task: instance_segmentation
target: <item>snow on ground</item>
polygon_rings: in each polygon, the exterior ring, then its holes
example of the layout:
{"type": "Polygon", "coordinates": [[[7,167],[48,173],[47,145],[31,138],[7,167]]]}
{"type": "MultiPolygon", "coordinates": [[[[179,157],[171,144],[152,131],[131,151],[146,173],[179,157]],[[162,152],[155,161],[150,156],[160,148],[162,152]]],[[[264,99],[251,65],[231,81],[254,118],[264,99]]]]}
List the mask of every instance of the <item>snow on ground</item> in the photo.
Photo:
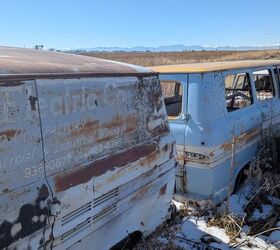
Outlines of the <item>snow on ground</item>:
{"type": "Polygon", "coordinates": [[[167,224],[162,225],[150,236],[136,247],[137,250],[148,249],[196,249],[200,250],[229,249],[240,249],[244,250],[253,249],[264,249],[269,250],[280,249],[280,152],[277,147],[280,146],[280,137],[267,137],[260,148],[258,155],[254,158],[249,167],[244,173],[247,177],[246,182],[240,187],[238,192],[232,195],[224,202],[216,207],[211,200],[205,201],[192,201],[186,198],[183,198],[176,194],[174,198],[184,202],[173,201],[176,207],[178,212],[177,216],[167,224]]]}
{"type": "MultiPolygon", "coordinates": [[[[272,250],[280,249],[280,218],[278,216],[278,223],[276,226],[279,230],[271,230],[266,234],[262,234],[250,236],[247,235],[254,225],[243,225],[240,229],[239,236],[231,240],[225,229],[218,226],[209,225],[209,222],[213,215],[211,212],[206,215],[199,216],[195,215],[195,208],[188,206],[186,211],[186,205],[175,200],[174,203],[178,211],[181,216],[177,216],[173,222],[159,229],[143,243],[139,245],[136,249],[197,249],[201,250],[212,249],[247,249],[265,249],[272,250]]],[[[250,199],[254,194],[254,189],[249,183],[237,193],[230,196],[229,200],[220,206],[219,209],[224,209],[227,207],[229,216],[226,218],[240,218],[240,221],[245,215],[244,206],[245,208],[250,199]]],[[[276,203],[268,204],[263,204],[259,207],[254,208],[250,216],[250,220],[254,221],[258,221],[269,217],[273,211],[273,207],[279,200],[269,197],[276,203]]]]}

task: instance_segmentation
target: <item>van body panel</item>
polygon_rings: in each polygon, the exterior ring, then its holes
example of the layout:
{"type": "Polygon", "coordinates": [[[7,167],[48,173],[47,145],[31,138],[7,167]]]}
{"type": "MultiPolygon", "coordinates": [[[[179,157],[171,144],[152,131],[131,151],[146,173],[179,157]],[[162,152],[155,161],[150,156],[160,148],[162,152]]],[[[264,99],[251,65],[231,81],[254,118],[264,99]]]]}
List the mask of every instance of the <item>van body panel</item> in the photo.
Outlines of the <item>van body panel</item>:
{"type": "MultiPolygon", "coordinates": [[[[136,195],[143,197],[141,199],[137,198],[137,203],[135,203],[136,209],[126,209],[124,213],[114,217],[109,223],[105,224],[97,230],[91,235],[85,237],[83,241],[78,242],[69,249],[86,249],[90,245],[97,245],[96,249],[108,249],[112,245],[118,243],[114,240],[117,238],[123,238],[127,236],[127,232],[132,232],[141,230],[138,225],[142,225],[142,228],[147,228],[149,230],[144,230],[144,236],[147,236],[158,226],[157,221],[163,221],[166,214],[170,213],[170,212],[165,204],[170,200],[165,198],[173,196],[174,190],[174,171],[170,171],[164,178],[164,182],[159,185],[154,183],[150,184],[160,187],[155,190],[155,186],[151,188],[154,192],[151,192],[147,195],[142,195],[147,193],[146,188],[142,189],[136,195]],[[108,237],[108,235],[116,235],[116,237],[108,237]],[[155,201],[160,205],[155,206],[155,201]],[[139,213],[141,213],[142,217],[140,219],[139,213]],[[102,241],[99,239],[103,239],[102,241]],[[114,229],[119,228],[116,230],[114,229]]],[[[129,198],[130,199],[134,199],[133,197],[129,198]]]]}
{"type": "MultiPolygon", "coordinates": [[[[253,158],[257,152],[264,134],[272,135],[279,132],[280,123],[279,76],[279,61],[249,61],[245,62],[204,63],[152,67],[152,70],[160,72],[160,79],[167,78],[171,79],[179,74],[183,78],[189,78],[188,82],[182,82],[184,91],[187,89],[187,96],[183,92],[182,96],[186,98],[187,118],[182,125],[180,120],[168,118],[176,141],[176,147],[178,151],[177,160],[179,164],[178,168],[184,173],[176,177],[176,192],[181,193],[187,193],[188,197],[203,199],[211,198],[218,203],[224,199],[233,189],[238,175],[242,170],[253,158]],[[226,83],[226,79],[234,79],[232,84],[234,93],[230,94],[230,90],[226,83]],[[262,85],[256,81],[254,74],[259,74],[259,78],[263,80],[262,85]],[[178,127],[186,125],[183,133],[178,127]],[[266,86],[274,85],[272,88],[262,89],[266,86]],[[271,76],[265,73],[271,71],[271,76]],[[181,144],[184,139],[184,145],[181,144]],[[242,83],[242,87],[238,87],[242,83]]],[[[161,81],[161,85],[168,83],[161,81]]]]}
{"type": "MultiPolygon", "coordinates": [[[[138,190],[149,185],[157,176],[151,170],[159,167],[164,169],[164,164],[173,157],[173,139],[169,133],[163,100],[161,96],[157,78],[153,77],[140,79],[136,77],[121,77],[117,78],[89,78],[58,80],[37,80],[41,112],[44,147],[46,160],[46,175],[52,189],[56,202],[52,207],[53,214],[56,214],[53,228],[54,246],[67,241],[69,246],[77,239],[80,231],[87,235],[105,224],[111,219],[119,215],[137,202],[137,197],[133,199],[123,207],[121,203],[129,196],[133,196],[138,190]],[[82,222],[90,225],[90,221],[94,224],[86,230],[81,226],[82,222]],[[152,177],[150,181],[148,177],[139,178],[149,172],[152,177]],[[132,183],[124,189],[119,188],[127,183],[132,183]],[[49,109],[44,103],[50,103],[49,109]]],[[[161,188],[158,186],[150,186],[150,190],[161,188]]],[[[170,164],[166,164],[170,167],[165,171],[170,172],[172,168],[170,164]]],[[[167,185],[173,180],[168,180],[167,185]]]]}
{"type": "Polygon", "coordinates": [[[35,235],[31,240],[35,246],[39,246],[41,238],[49,238],[50,234],[50,230],[45,230],[48,224],[48,220],[50,213],[47,201],[51,196],[51,192],[44,176],[43,155],[39,114],[35,81],[20,81],[11,83],[7,81],[0,84],[0,91],[1,95],[0,102],[0,123],[0,177],[1,175],[0,188],[1,195],[0,202],[0,249],[5,248],[20,239],[31,235],[35,235]]]}
{"type": "Polygon", "coordinates": [[[0,107],[1,111],[0,142],[0,171],[1,175],[0,188],[0,249],[62,249],[80,247],[106,250],[136,231],[146,236],[171,215],[170,208],[174,190],[176,162],[174,158],[175,152],[174,138],[170,132],[162,93],[157,75],[146,68],[88,57],[68,55],[62,53],[38,52],[29,50],[0,47],[5,56],[0,58],[0,107]]]}

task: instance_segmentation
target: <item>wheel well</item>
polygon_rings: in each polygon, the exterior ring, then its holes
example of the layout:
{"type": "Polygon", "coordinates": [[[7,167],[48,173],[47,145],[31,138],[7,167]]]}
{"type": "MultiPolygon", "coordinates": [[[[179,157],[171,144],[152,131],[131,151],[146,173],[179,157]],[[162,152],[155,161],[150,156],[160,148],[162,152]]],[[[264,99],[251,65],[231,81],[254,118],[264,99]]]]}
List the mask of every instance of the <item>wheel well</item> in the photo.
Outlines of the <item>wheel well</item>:
{"type": "Polygon", "coordinates": [[[125,238],[119,242],[114,246],[109,250],[131,250],[143,239],[143,235],[141,231],[133,231],[135,232],[131,233],[125,238]]]}
{"type": "Polygon", "coordinates": [[[241,185],[242,185],[247,178],[247,174],[246,176],[245,171],[249,169],[250,165],[250,162],[248,163],[240,169],[235,179],[233,191],[233,193],[236,193],[241,185]]]}

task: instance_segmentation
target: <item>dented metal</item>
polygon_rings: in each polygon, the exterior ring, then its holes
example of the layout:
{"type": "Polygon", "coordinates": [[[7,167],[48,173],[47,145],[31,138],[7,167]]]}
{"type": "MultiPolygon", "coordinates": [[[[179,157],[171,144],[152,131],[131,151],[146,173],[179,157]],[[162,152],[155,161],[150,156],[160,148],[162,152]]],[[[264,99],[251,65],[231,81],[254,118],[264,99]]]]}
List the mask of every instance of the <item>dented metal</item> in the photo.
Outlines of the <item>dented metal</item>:
{"type": "MultiPolygon", "coordinates": [[[[232,190],[238,175],[242,170],[254,157],[260,144],[263,135],[268,134],[279,133],[280,126],[279,69],[280,61],[271,61],[255,61],[187,64],[186,65],[162,66],[151,68],[155,71],[159,71],[162,85],[174,82],[181,84],[181,94],[174,88],[173,93],[170,88],[166,94],[167,111],[171,113],[169,124],[176,141],[178,168],[176,174],[176,190],[180,193],[187,193],[188,197],[204,199],[211,198],[218,203],[225,198],[229,189],[232,190]],[[240,103],[245,94],[249,94],[251,89],[252,104],[242,107],[227,108],[228,99],[232,98],[240,103]],[[264,72],[268,72],[265,81],[271,80],[274,85],[266,90],[259,90],[264,85],[258,84],[258,91],[254,83],[257,74],[263,77],[264,72]],[[227,76],[237,76],[233,85],[237,93],[228,97],[225,80],[227,76]],[[240,89],[240,77],[246,76],[251,88],[243,83],[244,89],[240,89]],[[180,111],[177,117],[171,116],[176,109],[180,111]],[[262,99],[263,92],[267,93],[267,100],[262,99]],[[231,158],[234,151],[234,159],[231,158]]],[[[168,89],[165,85],[164,90],[168,89]]]]}
{"type": "MultiPolygon", "coordinates": [[[[109,75],[116,69],[111,67],[114,62],[95,65],[91,64],[88,78],[77,72],[74,77],[61,78],[57,71],[64,73],[65,68],[59,68],[60,63],[66,57],[76,62],[72,65],[67,61],[67,72],[76,65],[83,65],[84,61],[92,60],[63,54],[60,58],[54,58],[49,54],[31,52],[27,49],[26,54],[34,64],[43,57],[46,63],[50,61],[50,67],[38,66],[34,70],[30,64],[24,65],[26,73],[31,70],[28,80],[14,80],[17,72],[7,71],[11,66],[8,61],[0,61],[0,66],[9,76],[0,83],[0,175],[0,249],[51,249],[81,248],[107,249],[137,230],[146,236],[168,217],[170,204],[173,194],[175,179],[174,140],[169,130],[164,102],[157,76],[147,70],[127,65],[118,65],[121,75],[109,75]],[[41,70],[50,73],[54,71],[52,77],[35,77],[34,73],[41,70]],[[108,76],[94,76],[97,70],[108,76]]],[[[12,49],[10,57],[15,57],[14,65],[18,65],[19,56],[24,55],[25,50],[19,50],[17,56],[12,49]]],[[[5,53],[9,54],[9,48],[5,53]]]]}

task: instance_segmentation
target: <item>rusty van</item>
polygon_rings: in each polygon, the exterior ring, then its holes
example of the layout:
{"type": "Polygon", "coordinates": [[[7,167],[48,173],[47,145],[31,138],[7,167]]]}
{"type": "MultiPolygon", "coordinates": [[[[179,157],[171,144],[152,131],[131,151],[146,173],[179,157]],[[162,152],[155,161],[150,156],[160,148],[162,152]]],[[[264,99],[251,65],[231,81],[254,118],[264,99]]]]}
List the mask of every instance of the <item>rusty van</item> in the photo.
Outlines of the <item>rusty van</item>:
{"type": "Polygon", "coordinates": [[[176,140],[177,158],[179,165],[176,176],[176,193],[183,193],[192,198],[199,199],[212,199],[217,202],[221,201],[236,187],[244,169],[250,162],[256,153],[263,135],[269,133],[278,133],[280,118],[279,72],[280,61],[247,61],[199,63],[180,65],[171,65],[152,67],[153,70],[160,73],[160,79],[169,118],[170,128],[176,140]]]}
{"type": "Polygon", "coordinates": [[[0,219],[0,249],[108,249],[131,235],[138,238],[149,234],[169,216],[175,181],[174,139],[169,129],[166,111],[158,77],[154,72],[141,67],[84,56],[6,47],[0,47],[0,219]]]}

